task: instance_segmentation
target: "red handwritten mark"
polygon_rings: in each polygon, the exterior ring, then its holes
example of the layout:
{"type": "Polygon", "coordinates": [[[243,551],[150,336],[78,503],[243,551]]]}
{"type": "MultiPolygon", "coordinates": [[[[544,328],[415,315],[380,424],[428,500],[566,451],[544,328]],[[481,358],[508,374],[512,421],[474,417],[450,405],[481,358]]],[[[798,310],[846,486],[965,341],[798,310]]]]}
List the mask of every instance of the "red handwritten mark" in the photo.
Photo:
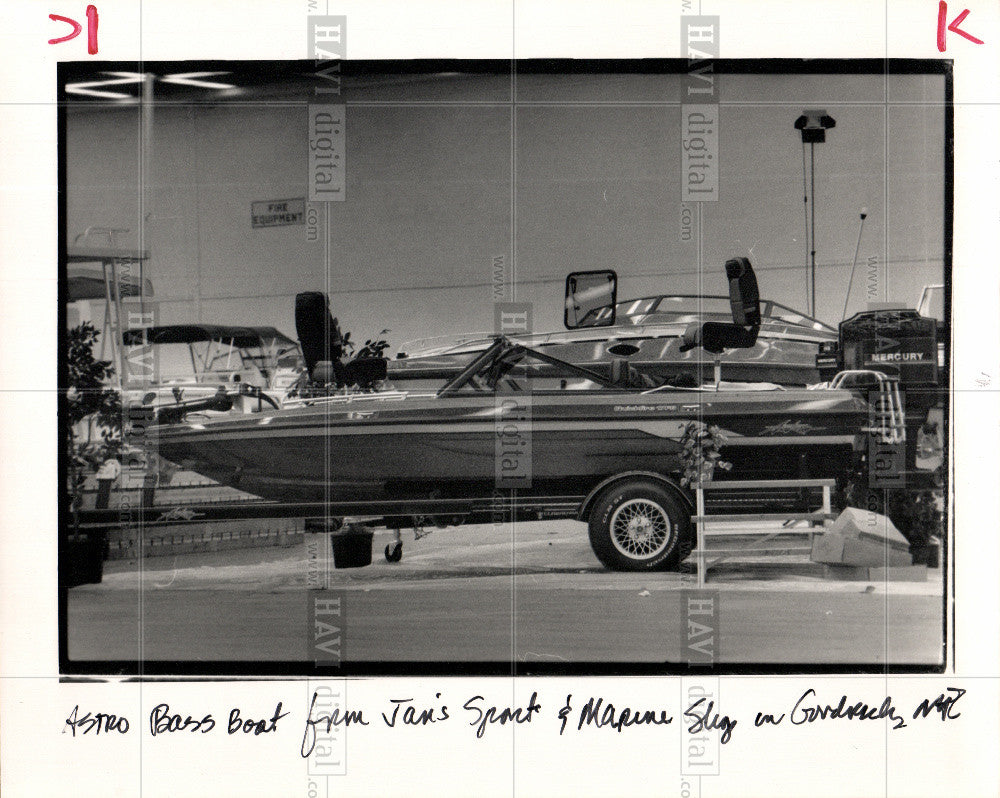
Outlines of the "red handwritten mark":
{"type": "Polygon", "coordinates": [[[946,42],[946,35],[947,31],[959,34],[975,44],[983,44],[983,41],[960,29],[960,25],[970,13],[968,9],[963,10],[946,28],[947,14],[947,4],[944,0],[940,0],[939,4],[937,34],[937,47],[940,52],[945,52],[947,47],[946,42]]]}
{"type": "Polygon", "coordinates": [[[95,5],[87,5],[86,14],[88,22],[88,53],[92,55],[98,53],[98,13],[95,5]]]}
{"type": "Polygon", "coordinates": [[[71,33],[63,37],[48,40],[48,44],[52,45],[62,43],[73,39],[81,33],[82,27],[79,23],[72,19],[58,15],[49,14],[49,18],[54,21],[63,22],[67,23],[72,26],[73,30],[71,33]]]}
{"type": "MultiPolygon", "coordinates": [[[[98,13],[95,5],[88,5],[86,11],[88,34],[88,53],[92,55],[98,53],[98,13]]],[[[49,45],[62,43],[76,38],[82,31],[82,25],[73,19],[59,15],[49,14],[49,18],[54,21],[67,23],[73,28],[72,32],[65,36],[48,40],[49,45]]]]}

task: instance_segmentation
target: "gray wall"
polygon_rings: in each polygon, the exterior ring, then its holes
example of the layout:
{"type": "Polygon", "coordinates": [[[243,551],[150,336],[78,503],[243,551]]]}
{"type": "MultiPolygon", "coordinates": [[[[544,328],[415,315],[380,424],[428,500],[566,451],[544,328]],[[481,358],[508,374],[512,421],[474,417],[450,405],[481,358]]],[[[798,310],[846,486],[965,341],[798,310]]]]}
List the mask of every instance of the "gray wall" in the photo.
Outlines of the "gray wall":
{"type": "MultiPolygon", "coordinates": [[[[350,98],[347,132],[347,202],[330,204],[329,271],[324,265],[323,241],[308,241],[306,226],[251,229],[251,201],[306,196],[307,142],[305,107],[289,104],[160,105],[155,110],[150,173],[145,183],[145,242],[151,253],[149,269],[164,322],[267,323],[294,335],[294,293],[327,286],[343,326],[362,339],[388,326],[392,344],[416,337],[492,327],[492,260],[516,261],[517,298],[535,301],[537,329],[560,327],[562,280],[569,269],[618,268],[624,295],[697,290],[697,242],[680,240],[680,78],[640,76],[519,78],[516,135],[516,253],[511,252],[512,113],[509,102],[454,103],[497,96],[496,79],[469,79],[449,92],[447,105],[365,104],[388,96],[361,92],[350,98]]],[[[765,295],[805,310],[802,150],[792,122],[805,107],[825,107],[838,121],[817,151],[818,316],[839,321],[862,205],[869,209],[849,313],[865,305],[866,259],[877,258],[879,298],[914,304],[922,284],[942,282],[943,146],[943,78],[723,76],[720,148],[721,199],[704,205],[703,261],[706,292],[723,291],[721,264],[729,256],[750,253],[765,295]]],[[[118,243],[135,246],[141,223],[138,206],[139,116],[134,107],[70,112],[67,134],[69,240],[91,225],[132,228],[118,243]]]]}

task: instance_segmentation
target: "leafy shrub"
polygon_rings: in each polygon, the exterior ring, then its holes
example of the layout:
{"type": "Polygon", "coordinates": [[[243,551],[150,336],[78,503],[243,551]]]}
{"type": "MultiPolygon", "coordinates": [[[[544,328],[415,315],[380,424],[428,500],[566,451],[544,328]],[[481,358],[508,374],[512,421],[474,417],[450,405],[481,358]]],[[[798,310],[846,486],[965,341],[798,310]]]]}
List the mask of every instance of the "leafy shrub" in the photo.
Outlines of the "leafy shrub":
{"type": "Polygon", "coordinates": [[[700,421],[691,421],[685,428],[681,441],[682,446],[681,457],[684,468],[681,480],[682,486],[697,487],[704,482],[711,481],[717,467],[729,471],[733,464],[721,460],[721,448],[728,438],[717,425],[710,426],[700,421]]]}
{"type": "Polygon", "coordinates": [[[112,362],[96,359],[92,350],[100,334],[92,324],[85,322],[67,331],[67,354],[68,386],[66,401],[70,488],[71,494],[76,500],[88,470],[97,468],[105,461],[120,456],[122,441],[122,406],[120,393],[106,385],[114,372],[112,362]],[[99,437],[94,439],[95,431],[99,437]]]}

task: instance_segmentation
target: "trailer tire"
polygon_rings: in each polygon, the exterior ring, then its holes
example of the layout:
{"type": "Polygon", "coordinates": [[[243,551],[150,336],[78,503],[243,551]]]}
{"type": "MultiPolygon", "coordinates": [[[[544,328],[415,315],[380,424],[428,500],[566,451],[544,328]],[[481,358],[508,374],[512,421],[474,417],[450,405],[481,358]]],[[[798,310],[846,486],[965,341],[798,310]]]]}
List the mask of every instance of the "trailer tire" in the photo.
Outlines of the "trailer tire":
{"type": "Polygon", "coordinates": [[[592,548],[598,559],[609,569],[621,571],[649,571],[674,569],[693,549],[692,530],[688,508],[665,487],[650,480],[637,479],[625,481],[609,486],[594,500],[589,517],[589,535],[592,548]]]}

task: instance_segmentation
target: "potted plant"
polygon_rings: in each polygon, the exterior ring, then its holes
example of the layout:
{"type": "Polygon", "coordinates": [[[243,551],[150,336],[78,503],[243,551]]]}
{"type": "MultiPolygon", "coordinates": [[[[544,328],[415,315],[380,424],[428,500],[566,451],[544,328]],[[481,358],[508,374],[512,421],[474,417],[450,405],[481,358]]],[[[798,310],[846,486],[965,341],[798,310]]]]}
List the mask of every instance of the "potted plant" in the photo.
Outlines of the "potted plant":
{"type": "MultiPolygon", "coordinates": [[[[94,358],[93,348],[99,334],[91,323],[85,322],[67,331],[67,354],[68,388],[66,398],[67,428],[67,472],[70,509],[78,509],[82,501],[82,490],[87,474],[113,472],[110,468],[100,471],[103,465],[120,457],[122,441],[122,407],[120,394],[106,385],[113,372],[112,363],[94,358]]],[[[74,541],[68,540],[62,555],[63,581],[67,586],[101,581],[106,544],[105,534],[90,534],[82,537],[74,512],[74,541]]]]}
{"type": "Polygon", "coordinates": [[[721,460],[721,449],[728,438],[717,425],[708,425],[701,421],[691,421],[686,425],[681,441],[682,448],[681,455],[683,470],[680,484],[695,489],[712,480],[716,468],[727,470],[732,469],[732,463],[721,460]]]}

